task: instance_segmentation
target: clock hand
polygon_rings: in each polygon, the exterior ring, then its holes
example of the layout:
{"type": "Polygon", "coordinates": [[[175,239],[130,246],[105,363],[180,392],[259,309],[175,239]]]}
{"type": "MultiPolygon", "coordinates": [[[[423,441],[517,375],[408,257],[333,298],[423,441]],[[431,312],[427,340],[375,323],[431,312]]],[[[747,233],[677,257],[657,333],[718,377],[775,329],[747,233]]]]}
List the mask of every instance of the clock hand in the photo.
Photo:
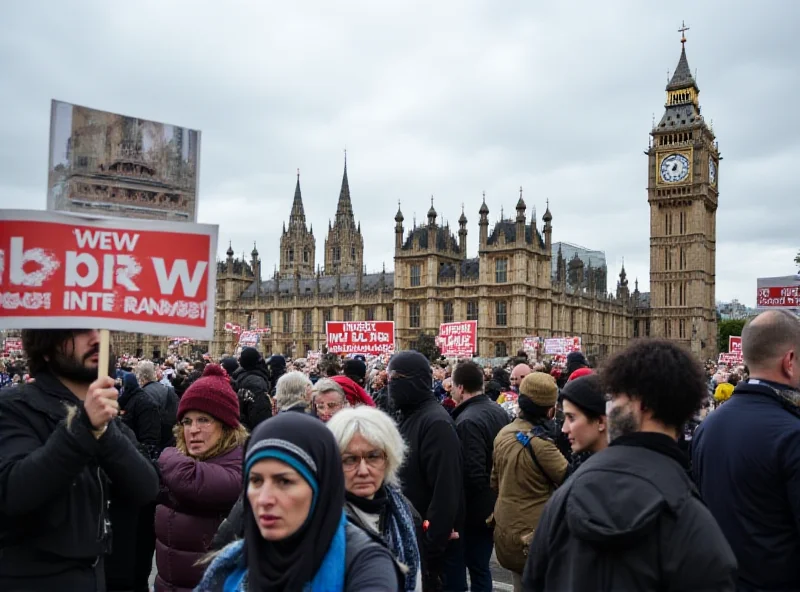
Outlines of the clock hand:
{"type": "Polygon", "coordinates": [[[677,163],[673,164],[671,171],[672,170],[674,173],[677,169],[677,163]]]}

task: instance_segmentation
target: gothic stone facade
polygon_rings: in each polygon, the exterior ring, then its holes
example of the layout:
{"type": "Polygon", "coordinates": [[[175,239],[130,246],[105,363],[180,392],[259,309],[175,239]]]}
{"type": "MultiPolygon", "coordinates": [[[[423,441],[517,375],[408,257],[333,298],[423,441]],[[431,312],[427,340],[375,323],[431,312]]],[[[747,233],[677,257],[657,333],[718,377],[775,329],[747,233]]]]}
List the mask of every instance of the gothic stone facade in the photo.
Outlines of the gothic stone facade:
{"type": "MultiPolygon", "coordinates": [[[[682,50],[678,67],[668,86],[664,118],[652,130],[653,143],[648,152],[648,199],[651,211],[651,293],[640,293],[637,284],[631,293],[623,264],[614,294],[606,293],[606,267],[593,268],[577,256],[567,260],[552,251],[553,218],[548,205],[539,228],[535,215],[528,219],[521,191],[513,219],[502,217],[490,230],[489,209],[484,200],[478,212],[479,249],[476,257],[467,257],[467,218],[462,210],[456,234],[440,220],[432,202],[426,224],[405,229],[400,208],[395,217],[394,272],[365,273],[363,266],[363,237],[354,219],[346,165],[335,218],[325,242],[324,269],[316,268],[313,229],[307,229],[298,177],[289,223],[280,240],[280,266],[269,280],[261,278],[261,264],[255,247],[249,260],[237,258],[229,247],[226,260],[219,262],[214,340],[207,347],[213,357],[235,352],[235,335],[224,330],[226,321],[246,327],[271,327],[260,346],[264,353],[277,352],[296,357],[324,346],[326,320],[395,320],[397,348],[411,348],[422,332],[435,334],[443,321],[478,320],[478,355],[488,357],[512,355],[526,336],[581,336],[586,354],[600,358],[624,347],[632,337],[652,335],[680,341],[703,357],[713,356],[715,344],[714,275],[718,153],[713,134],[698,112],[697,89],[682,50]]],[[[166,341],[150,338],[143,347],[147,356],[151,347],[166,351],[166,341]]]]}

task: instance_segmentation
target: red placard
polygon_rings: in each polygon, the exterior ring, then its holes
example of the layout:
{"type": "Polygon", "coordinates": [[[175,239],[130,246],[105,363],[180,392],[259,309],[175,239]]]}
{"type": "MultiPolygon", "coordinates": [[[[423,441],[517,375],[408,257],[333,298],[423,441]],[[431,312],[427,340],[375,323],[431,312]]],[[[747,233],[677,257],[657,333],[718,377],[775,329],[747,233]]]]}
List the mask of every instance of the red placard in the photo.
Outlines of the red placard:
{"type": "Polygon", "coordinates": [[[363,321],[351,322],[329,321],[326,325],[326,339],[328,352],[336,354],[358,353],[365,354],[373,354],[394,353],[394,321],[363,321]]]}
{"type": "Polygon", "coordinates": [[[743,364],[742,349],[742,342],[740,336],[729,336],[729,340],[728,357],[725,359],[732,360],[737,364],[743,364]]]}
{"type": "Polygon", "coordinates": [[[477,351],[477,321],[468,321],[448,323],[444,323],[440,324],[439,334],[437,342],[441,352],[444,357],[473,357],[477,351]]]}
{"type": "Polygon", "coordinates": [[[88,219],[51,212],[14,210],[0,210],[0,328],[94,328],[172,336],[176,334],[195,339],[209,339],[213,337],[217,226],[127,219],[88,219]]]}
{"type": "Polygon", "coordinates": [[[787,285],[783,286],[757,287],[757,306],[768,308],[800,308],[800,285],[787,285]]]}

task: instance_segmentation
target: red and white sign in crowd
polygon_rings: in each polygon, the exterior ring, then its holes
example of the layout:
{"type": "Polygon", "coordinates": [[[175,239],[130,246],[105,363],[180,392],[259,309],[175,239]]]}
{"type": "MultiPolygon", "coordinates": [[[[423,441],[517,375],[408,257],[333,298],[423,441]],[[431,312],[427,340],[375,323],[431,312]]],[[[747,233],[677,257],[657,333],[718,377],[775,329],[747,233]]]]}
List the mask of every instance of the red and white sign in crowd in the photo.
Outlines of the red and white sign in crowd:
{"type": "Polygon", "coordinates": [[[0,210],[0,317],[5,328],[79,328],[84,327],[208,339],[213,337],[217,226],[125,219],[88,219],[46,211],[0,210]]]}
{"type": "Polygon", "coordinates": [[[477,321],[466,321],[440,324],[439,334],[436,341],[441,353],[445,357],[449,357],[453,358],[462,357],[473,357],[477,351],[477,321]]]}
{"type": "Polygon", "coordinates": [[[581,337],[567,337],[545,338],[544,343],[544,353],[548,355],[566,355],[575,351],[581,351],[581,337]]]}
{"type": "Polygon", "coordinates": [[[789,276],[762,278],[757,278],[757,307],[762,308],[771,308],[800,309],[800,274],[793,276],[789,276]]]}
{"type": "Polygon", "coordinates": [[[328,352],[336,354],[375,354],[394,353],[395,346],[394,321],[363,321],[351,322],[329,321],[326,325],[326,340],[328,352]]]}

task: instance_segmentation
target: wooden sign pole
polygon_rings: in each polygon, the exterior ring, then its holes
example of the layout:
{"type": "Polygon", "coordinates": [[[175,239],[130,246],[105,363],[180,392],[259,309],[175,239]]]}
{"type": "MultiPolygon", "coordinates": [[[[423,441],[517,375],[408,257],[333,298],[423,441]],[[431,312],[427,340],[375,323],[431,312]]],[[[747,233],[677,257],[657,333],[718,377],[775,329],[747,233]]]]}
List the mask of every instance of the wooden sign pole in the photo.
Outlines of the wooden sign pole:
{"type": "Polygon", "coordinates": [[[98,378],[108,377],[109,373],[110,349],[110,331],[106,329],[100,329],[100,343],[98,363],[98,378]]]}

